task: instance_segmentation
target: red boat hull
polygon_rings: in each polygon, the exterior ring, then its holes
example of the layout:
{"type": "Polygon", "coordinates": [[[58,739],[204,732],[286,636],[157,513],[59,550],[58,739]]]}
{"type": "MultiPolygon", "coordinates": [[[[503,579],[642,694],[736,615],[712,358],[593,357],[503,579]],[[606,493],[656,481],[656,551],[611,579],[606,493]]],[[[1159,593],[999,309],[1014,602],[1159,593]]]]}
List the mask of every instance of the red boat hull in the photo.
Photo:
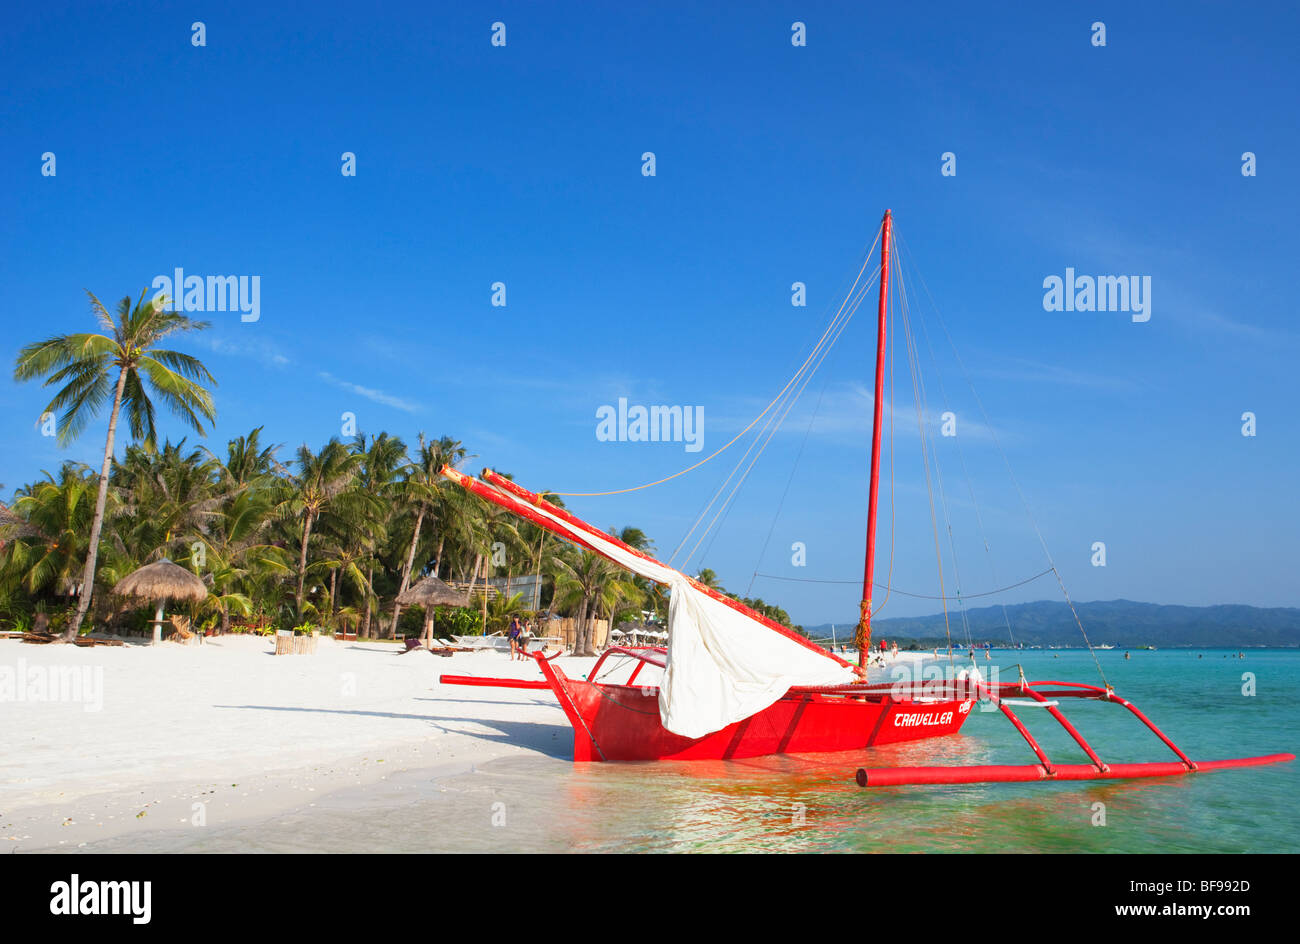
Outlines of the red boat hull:
{"type": "Polygon", "coordinates": [[[916,701],[895,699],[887,695],[851,696],[815,694],[789,694],[763,711],[704,737],[692,739],[669,732],[660,722],[657,688],[596,683],[568,678],[546,662],[541,665],[575,731],[574,762],[603,761],[736,759],[783,753],[817,753],[847,751],[873,746],[956,734],[969,715],[973,700],[916,701]]]}

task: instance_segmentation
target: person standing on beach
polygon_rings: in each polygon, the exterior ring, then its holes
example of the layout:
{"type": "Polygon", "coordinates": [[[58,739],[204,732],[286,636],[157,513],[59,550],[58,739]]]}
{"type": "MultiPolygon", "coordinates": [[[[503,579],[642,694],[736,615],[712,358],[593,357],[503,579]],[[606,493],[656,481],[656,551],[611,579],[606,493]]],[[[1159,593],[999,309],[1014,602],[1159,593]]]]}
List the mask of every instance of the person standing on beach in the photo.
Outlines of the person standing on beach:
{"type": "Polygon", "coordinates": [[[510,641],[511,661],[514,661],[519,652],[519,644],[521,632],[521,626],[518,617],[512,617],[507,634],[510,641]]]}

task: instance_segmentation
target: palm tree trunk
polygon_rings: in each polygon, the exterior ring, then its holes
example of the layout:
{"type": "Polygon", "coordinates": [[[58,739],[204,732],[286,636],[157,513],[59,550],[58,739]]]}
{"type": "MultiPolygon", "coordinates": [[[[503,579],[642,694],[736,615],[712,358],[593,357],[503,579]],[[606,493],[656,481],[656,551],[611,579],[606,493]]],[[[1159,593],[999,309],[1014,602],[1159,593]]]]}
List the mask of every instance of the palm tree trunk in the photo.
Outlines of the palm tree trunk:
{"type": "Polygon", "coordinates": [[[535,614],[540,605],[541,574],[544,557],[543,551],[546,538],[546,534],[544,532],[539,542],[532,607],[535,614]]]}
{"type": "Polygon", "coordinates": [[[483,630],[483,634],[487,635],[487,571],[486,562],[481,555],[476,555],[475,566],[475,579],[477,579],[478,572],[481,564],[483,564],[484,578],[484,583],[481,601],[481,615],[483,630]]]}
{"type": "Polygon", "coordinates": [[[304,524],[303,539],[299,565],[298,581],[295,599],[297,611],[296,616],[301,618],[305,579],[305,572],[308,550],[308,544],[312,528],[312,514],[308,512],[304,524]]]}
{"type": "Polygon", "coordinates": [[[332,568],[330,579],[330,609],[329,614],[332,621],[337,612],[337,598],[336,596],[338,568],[332,568]]]}
{"type": "MultiPolygon", "coordinates": [[[[413,567],[413,562],[422,528],[422,524],[425,512],[423,504],[421,504],[417,517],[411,544],[408,551],[408,555],[403,569],[398,592],[399,597],[408,587],[410,575],[413,567]]],[[[401,609],[401,605],[395,602],[393,613],[393,624],[395,628],[401,609]]]]}
{"type": "Polygon", "coordinates": [[[440,535],[434,562],[434,567],[433,572],[434,576],[440,576],[440,571],[445,539],[445,535],[440,535]]]}
{"type": "Polygon", "coordinates": [[[584,656],[588,654],[589,647],[588,642],[588,627],[594,607],[591,599],[586,599],[584,603],[581,620],[578,628],[576,641],[576,654],[584,656]]]}
{"type": "Polygon", "coordinates": [[[116,429],[126,377],[125,368],[120,368],[116,386],[113,406],[110,418],[94,513],[82,586],[75,615],[62,636],[63,641],[70,642],[75,639],[89,608],[93,592],[99,541],[102,529],[116,429]]]}
{"type": "Polygon", "coordinates": [[[371,618],[371,608],[373,596],[373,565],[368,569],[367,582],[367,589],[363,628],[361,635],[362,638],[369,638],[371,618]]]}
{"type": "MultiPolygon", "coordinates": [[[[475,556],[472,576],[469,582],[469,590],[467,594],[467,602],[472,597],[477,581],[482,554],[475,556]]],[[[481,629],[481,635],[487,635],[486,608],[486,584],[483,594],[483,619],[481,629]]]]}

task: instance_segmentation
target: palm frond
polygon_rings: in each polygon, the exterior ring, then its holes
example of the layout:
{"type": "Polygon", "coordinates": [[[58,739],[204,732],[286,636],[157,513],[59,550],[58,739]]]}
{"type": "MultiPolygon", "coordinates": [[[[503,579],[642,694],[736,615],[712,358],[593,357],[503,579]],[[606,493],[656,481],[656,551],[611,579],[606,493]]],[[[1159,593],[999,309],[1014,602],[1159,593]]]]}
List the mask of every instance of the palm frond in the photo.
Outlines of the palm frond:
{"type": "MultiPolygon", "coordinates": [[[[160,400],[189,425],[201,434],[206,434],[204,423],[215,420],[215,407],[210,393],[197,383],[171,369],[151,356],[143,355],[140,359],[140,367],[160,400]]],[[[206,369],[198,365],[203,374],[207,373],[206,369]]]]}

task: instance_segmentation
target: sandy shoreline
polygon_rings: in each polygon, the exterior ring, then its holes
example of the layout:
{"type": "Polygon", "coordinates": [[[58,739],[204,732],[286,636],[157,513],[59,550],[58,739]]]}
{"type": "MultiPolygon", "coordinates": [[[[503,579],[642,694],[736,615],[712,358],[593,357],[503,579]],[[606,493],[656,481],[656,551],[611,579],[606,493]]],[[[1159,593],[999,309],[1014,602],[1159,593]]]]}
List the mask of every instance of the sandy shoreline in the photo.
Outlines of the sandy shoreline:
{"type": "MultiPolygon", "coordinates": [[[[316,654],[275,656],[271,639],[231,635],[202,644],[81,648],[0,641],[0,851],[76,851],[110,839],[117,850],[160,830],[191,830],[263,822],[285,815],[307,815],[326,796],[364,803],[367,787],[393,798],[408,784],[464,774],[497,759],[570,760],[573,732],[550,691],[441,685],[440,673],[542,679],[536,663],[513,661],[501,651],[461,652],[447,659],[419,651],[401,655],[394,644],[321,638],[316,654]]],[[[570,676],[584,676],[596,660],[563,656],[556,663],[570,676]]],[[[656,685],[660,670],[647,668],[638,680],[656,685]]],[[[611,681],[625,677],[616,666],[611,681]]]]}
{"type": "MultiPolygon", "coordinates": [[[[500,757],[525,754],[571,757],[571,730],[549,692],[439,685],[439,673],[542,678],[537,667],[495,652],[465,653],[447,659],[419,652],[402,655],[391,644],[322,640],[316,655],[275,657],[271,641],[233,635],[198,646],[108,647],[33,646],[0,641],[0,672],[8,681],[0,702],[0,850],[75,849],[96,841],[166,828],[191,829],[260,819],[311,807],[322,795],[381,782],[407,771],[455,773],[500,757]],[[74,674],[87,683],[80,692],[67,690],[67,679],[74,674]]],[[[582,674],[595,660],[561,657],[566,672],[582,674]]]]}

